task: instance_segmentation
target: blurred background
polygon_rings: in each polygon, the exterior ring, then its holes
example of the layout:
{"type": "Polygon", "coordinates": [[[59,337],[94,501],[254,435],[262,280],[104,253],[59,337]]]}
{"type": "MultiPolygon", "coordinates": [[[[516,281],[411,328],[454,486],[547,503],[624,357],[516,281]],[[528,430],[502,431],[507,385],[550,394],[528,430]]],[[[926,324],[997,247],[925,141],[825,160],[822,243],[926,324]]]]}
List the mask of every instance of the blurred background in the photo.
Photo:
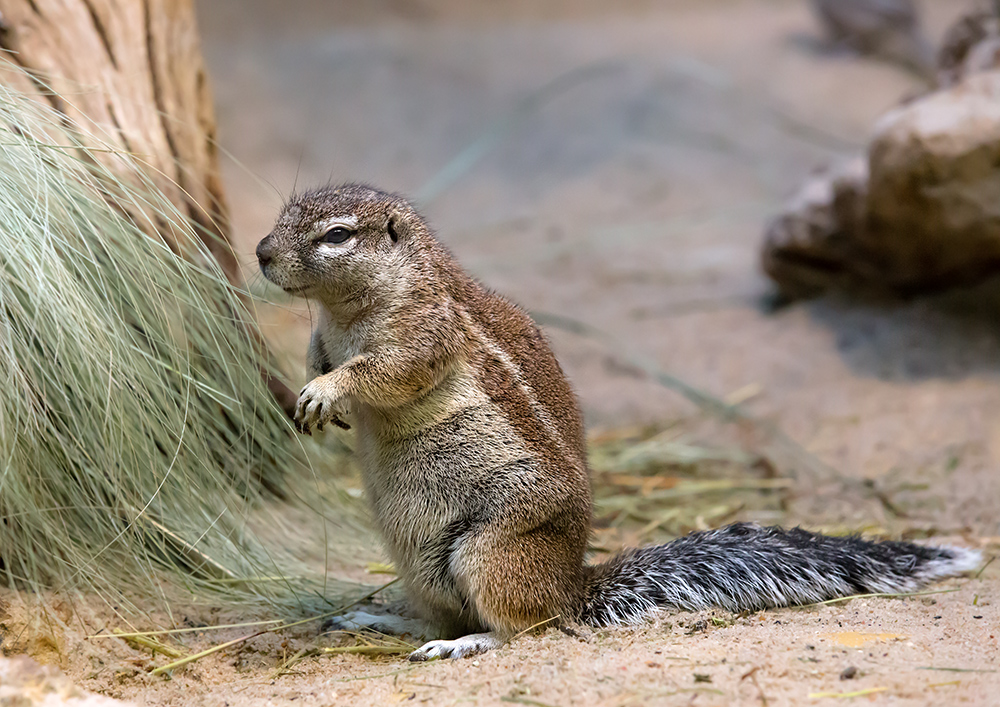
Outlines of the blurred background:
{"type": "MultiPolygon", "coordinates": [[[[771,312],[763,305],[774,288],[759,270],[764,226],[810,172],[840,156],[861,153],[878,117],[906,98],[927,91],[926,79],[904,67],[830,47],[808,3],[795,0],[578,1],[469,3],[452,0],[390,0],[361,3],[309,1],[214,0],[197,4],[203,43],[217,105],[224,169],[241,259],[252,285],[264,290],[251,252],[269,229],[284,196],[315,183],[361,180],[413,196],[467,270],[532,311],[570,317],[610,333],[623,347],[715,396],[741,402],[754,414],[776,422],[805,448],[850,476],[879,480],[891,474],[931,484],[947,526],[997,534],[995,511],[976,500],[997,495],[996,466],[1000,459],[1000,347],[990,286],[922,298],[869,301],[836,294],[771,312]]],[[[605,345],[558,328],[546,329],[581,398],[591,430],[674,420],[692,414],[691,404],[620,364],[605,345]]],[[[304,379],[303,360],[312,315],[306,306],[267,292],[279,305],[262,315],[268,337],[285,359],[294,387],[304,379]]],[[[977,5],[973,0],[928,0],[918,3],[927,37],[936,43],[954,20],[977,5]]]]}
{"type": "MultiPolygon", "coordinates": [[[[152,704],[285,704],[309,695],[328,704],[384,704],[423,696],[538,704],[651,704],[649,696],[786,704],[886,691],[901,704],[926,705],[933,689],[982,705],[996,692],[996,602],[1000,514],[1000,3],[989,0],[129,0],[0,0],[0,48],[16,67],[5,80],[52,107],[43,126],[63,136],[36,143],[13,99],[0,106],[9,145],[0,156],[35,156],[4,171],[8,220],[23,211],[22,230],[0,228],[7,250],[75,264],[80,234],[117,247],[103,265],[121,286],[86,289],[89,311],[65,293],[87,277],[36,284],[34,261],[8,257],[0,283],[30,305],[4,321],[33,367],[42,399],[68,401],[66,409],[37,404],[31,385],[7,386],[7,418],[22,424],[4,438],[22,453],[0,497],[0,566],[9,587],[0,596],[2,648],[61,665],[87,688],[152,704]],[[296,436],[273,399],[294,403],[316,310],[266,284],[253,251],[295,189],[360,180],[410,196],[469,272],[529,310],[548,336],[585,409],[594,494],[594,555],[741,520],[983,548],[988,561],[977,574],[929,591],[943,596],[815,605],[799,614],[673,614],[654,625],[576,640],[551,630],[477,661],[426,663],[410,687],[391,663],[411,648],[271,621],[277,615],[339,611],[391,575],[367,522],[350,433],[296,436]],[[141,228],[110,194],[129,193],[132,160],[160,194],[161,216],[192,217],[202,230],[172,232],[169,218],[146,225],[182,255],[198,262],[206,245],[221,265],[197,291],[186,278],[149,281],[141,228]],[[78,320],[135,354],[131,323],[145,316],[180,357],[153,368],[142,359],[105,375],[116,355],[90,351],[78,320]],[[180,628],[171,638],[183,651],[152,656],[159,643],[89,642],[130,623],[132,593],[163,602],[135,625],[180,628]],[[291,388],[258,377],[259,343],[227,298],[242,275],[255,297],[248,300],[291,388]],[[73,178],[105,163],[113,166],[83,202],[104,220],[70,218],[37,195],[35,169],[61,198],[79,193],[73,178]],[[44,610],[15,598],[23,582],[62,589],[41,572],[56,565],[93,592],[44,610]],[[81,161],[60,149],[61,164],[39,150],[88,140],[88,129],[111,140],[81,161]],[[206,389],[237,392],[203,397],[189,417],[189,361],[206,365],[206,389]],[[59,353],[71,342],[100,375],[83,375],[36,344],[40,335],[59,353]],[[121,288],[132,293],[123,318],[90,318],[121,288]],[[91,434],[67,462],[60,434],[64,422],[91,434]],[[49,247],[49,212],[64,214],[63,248],[49,247]],[[207,91],[189,14],[194,5],[211,91],[207,91]],[[215,314],[175,332],[174,314],[215,314]],[[147,675],[189,661],[199,661],[162,682],[147,675]],[[256,610],[271,629],[244,633],[256,610]],[[174,436],[190,450],[175,469],[174,436]],[[55,95],[37,78],[54,68],[55,95]],[[22,561],[28,581],[14,574],[9,558],[22,561]],[[217,236],[232,239],[239,266],[217,236]],[[36,440],[51,454],[39,465],[36,440]]],[[[165,248],[153,268],[177,272],[165,248]]]]}

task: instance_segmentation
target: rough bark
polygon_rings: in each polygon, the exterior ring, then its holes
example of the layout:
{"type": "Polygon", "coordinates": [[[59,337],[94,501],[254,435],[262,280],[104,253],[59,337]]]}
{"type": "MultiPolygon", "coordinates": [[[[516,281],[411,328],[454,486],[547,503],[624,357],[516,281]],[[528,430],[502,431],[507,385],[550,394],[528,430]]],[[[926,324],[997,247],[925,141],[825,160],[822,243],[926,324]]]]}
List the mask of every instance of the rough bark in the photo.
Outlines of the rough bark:
{"type": "MultiPolygon", "coordinates": [[[[85,133],[98,136],[100,142],[130,152],[149,167],[143,171],[182,213],[198,225],[197,234],[234,284],[240,279],[237,259],[230,245],[230,223],[221,180],[215,140],[216,124],[208,80],[202,59],[192,0],[0,0],[0,48],[5,59],[29,72],[0,71],[0,81],[49,103],[85,133]]],[[[194,253],[183,232],[158,223],[156,231],[178,254],[194,253]]],[[[295,402],[292,393],[282,382],[269,378],[268,386],[286,409],[295,402]]],[[[110,168],[118,164],[100,152],[88,152],[88,157],[105,161],[110,168]]]]}

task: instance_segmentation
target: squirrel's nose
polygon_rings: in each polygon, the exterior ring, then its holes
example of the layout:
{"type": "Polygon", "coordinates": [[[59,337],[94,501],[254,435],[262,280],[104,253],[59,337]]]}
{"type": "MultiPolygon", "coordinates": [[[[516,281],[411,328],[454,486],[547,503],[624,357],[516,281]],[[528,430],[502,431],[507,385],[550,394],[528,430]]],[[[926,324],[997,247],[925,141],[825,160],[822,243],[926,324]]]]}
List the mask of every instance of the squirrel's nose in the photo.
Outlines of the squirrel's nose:
{"type": "Polygon", "coordinates": [[[269,235],[260,241],[256,248],[256,253],[259,263],[262,268],[267,266],[273,258],[274,254],[274,250],[272,246],[272,237],[269,235]]]}

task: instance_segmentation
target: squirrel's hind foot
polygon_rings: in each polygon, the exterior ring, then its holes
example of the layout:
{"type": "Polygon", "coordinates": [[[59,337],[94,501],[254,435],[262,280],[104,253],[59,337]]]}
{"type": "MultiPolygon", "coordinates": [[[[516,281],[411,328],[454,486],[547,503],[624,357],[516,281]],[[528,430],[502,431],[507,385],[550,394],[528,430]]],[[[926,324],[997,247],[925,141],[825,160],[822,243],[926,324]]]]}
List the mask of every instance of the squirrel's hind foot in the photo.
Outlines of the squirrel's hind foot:
{"type": "Polygon", "coordinates": [[[375,614],[360,610],[355,610],[330,618],[322,625],[322,631],[356,631],[366,630],[389,635],[401,636],[406,635],[423,639],[427,633],[427,627],[421,621],[392,614],[375,614]]]}
{"type": "Polygon", "coordinates": [[[467,635],[455,640],[440,640],[430,641],[409,655],[409,660],[415,662],[447,658],[456,659],[480,654],[499,647],[503,644],[502,640],[493,633],[481,633],[467,635]]]}

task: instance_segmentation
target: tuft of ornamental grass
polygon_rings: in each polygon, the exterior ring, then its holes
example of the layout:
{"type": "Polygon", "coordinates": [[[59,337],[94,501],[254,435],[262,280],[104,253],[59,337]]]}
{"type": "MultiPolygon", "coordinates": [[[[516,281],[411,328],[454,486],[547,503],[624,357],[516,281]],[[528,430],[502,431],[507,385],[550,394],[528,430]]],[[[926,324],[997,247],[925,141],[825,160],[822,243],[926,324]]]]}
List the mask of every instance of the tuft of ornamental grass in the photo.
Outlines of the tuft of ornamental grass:
{"type": "MultiPolygon", "coordinates": [[[[261,378],[268,361],[243,302],[192,229],[190,222],[153,186],[140,157],[99,148],[101,138],[74,132],[56,112],[0,85],[0,584],[21,588],[95,591],[117,606],[143,596],[167,597],[178,588],[189,598],[225,595],[308,602],[337,601],[330,585],[314,592],[308,580],[284,578],[303,574],[321,582],[323,568],[305,568],[281,549],[285,525],[264,488],[279,491],[308,465],[290,425],[261,378]],[[165,233],[185,250],[182,257],[150,233],[165,233]]],[[[328,520],[317,517],[315,530],[321,538],[328,520]]]]}

